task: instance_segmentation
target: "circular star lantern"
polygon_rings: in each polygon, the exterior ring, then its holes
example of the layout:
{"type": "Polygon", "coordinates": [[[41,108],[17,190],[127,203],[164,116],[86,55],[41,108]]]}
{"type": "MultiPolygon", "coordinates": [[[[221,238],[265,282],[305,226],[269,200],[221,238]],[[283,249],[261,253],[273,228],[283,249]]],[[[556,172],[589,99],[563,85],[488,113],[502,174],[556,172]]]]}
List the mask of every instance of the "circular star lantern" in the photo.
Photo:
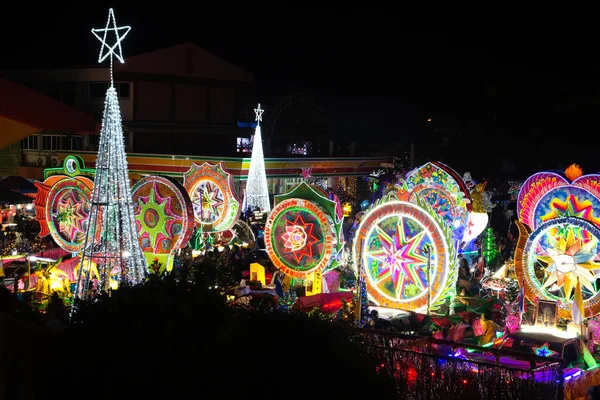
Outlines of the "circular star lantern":
{"type": "Polygon", "coordinates": [[[201,165],[193,164],[191,168],[184,174],[184,185],[192,201],[195,220],[197,225],[201,226],[203,232],[218,232],[227,230],[233,227],[239,217],[240,209],[240,202],[232,191],[233,181],[232,175],[225,170],[222,162],[217,164],[205,163],[201,165]]]}
{"type": "Polygon", "coordinates": [[[525,181],[521,187],[517,200],[517,209],[519,220],[533,229],[552,219],[571,216],[581,218],[600,226],[600,174],[583,175],[580,166],[572,165],[563,174],[552,172],[542,172],[534,174],[525,181]]]}
{"type": "Polygon", "coordinates": [[[72,176],[56,175],[48,178],[43,182],[36,182],[38,192],[35,200],[36,212],[36,218],[40,224],[41,229],[40,237],[50,234],[54,241],[63,249],[70,252],[79,252],[84,244],[87,224],[89,216],[93,186],[92,180],[83,176],[72,176]]]}
{"type": "Polygon", "coordinates": [[[406,179],[408,189],[412,192],[411,197],[412,202],[416,195],[431,205],[437,214],[443,218],[446,223],[454,229],[466,227],[471,207],[470,192],[463,180],[456,172],[446,165],[438,162],[430,162],[408,173],[406,179]]]}
{"type": "Polygon", "coordinates": [[[515,272],[520,282],[525,284],[524,292],[527,298],[534,303],[538,299],[559,302],[559,317],[571,319],[572,304],[577,281],[581,283],[585,316],[589,317],[600,313],[600,297],[596,280],[600,275],[600,229],[590,222],[576,217],[563,217],[553,219],[541,224],[532,232],[522,222],[517,221],[520,233],[519,239],[515,253],[515,272]]]}
{"type": "Polygon", "coordinates": [[[355,234],[353,249],[354,262],[361,267],[365,274],[367,292],[380,306],[406,310],[425,311],[429,303],[431,311],[437,309],[452,292],[457,278],[455,258],[455,250],[452,244],[452,232],[430,206],[417,196],[416,203],[388,199],[366,213],[355,234]]]}
{"type": "Polygon", "coordinates": [[[342,225],[342,219],[338,218],[336,208],[336,203],[328,198],[326,193],[315,187],[302,182],[284,195],[275,196],[275,205],[270,214],[265,225],[265,245],[267,253],[275,266],[287,275],[297,278],[303,278],[314,272],[333,269],[338,263],[335,256],[340,252],[343,246],[342,225]]]}
{"type": "Polygon", "coordinates": [[[193,232],[193,213],[191,201],[184,188],[177,182],[171,178],[158,176],[149,176],[138,181],[132,188],[132,195],[134,206],[134,211],[139,237],[139,242],[148,260],[150,265],[157,259],[162,265],[162,269],[171,270],[173,261],[171,256],[174,251],[187,245],[193,232]]]}

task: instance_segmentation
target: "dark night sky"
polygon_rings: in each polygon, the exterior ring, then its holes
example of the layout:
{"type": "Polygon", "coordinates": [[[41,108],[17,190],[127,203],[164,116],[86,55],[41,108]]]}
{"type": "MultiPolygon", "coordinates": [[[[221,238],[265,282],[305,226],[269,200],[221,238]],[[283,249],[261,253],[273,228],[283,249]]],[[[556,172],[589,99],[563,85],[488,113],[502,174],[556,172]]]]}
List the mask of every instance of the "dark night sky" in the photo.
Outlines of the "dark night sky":
{"type": "Polygon", "coordinates": [[[427,138],[428,142],[439,142],[448,135],[450,146],[432,154],[466,166],[472,158],[478,165],[494,154],[493,162],[499,163],[498,154],[511,154],[519,168],[563,168],[566,163],[578,162],[589,172],[600,169],[590,142],[584,143],[584,135],[597,134],[596,114],[599,106],[597,76],[598,33],[583,21],[558,22],[541,17],[520,24],[510,20],[491,21],[488,14],[485,18],[466,18],[469,24],[450,17],[441,20],[395,8],[387,9],[272,8],[260,6],[235,12],[203,8],[200,2],[195,9],[185,6],[161,9],[146,2],[144,7],[114,4],[90,5],[85,1],[67,7],[35,6],[34,14],[25,5],[9,6],[12,18],[2,18],[0,37],[6,38],[20,31],[21,37],[3,41],[0,68],[23,67],[51,67],[74,64],[93,64],[96,60],[100,45],[90,32],[91,27],[104,27],[108,5],[114,5],[118,24],[133,26],[124,46],[125,56],[191,41],[255,74],[259,99],[272,99],[300,91],[312,94],[323,104],[336,137],[389,139],[399,141],[427,138]],[[446,129],[449,134],[434,133],[435,127],[446,129]],[[572,104],[563,107],[556,111],[557,104],[572,104]],[[432,124],[425,123],[428,116],[433,118],[432,124]],[[24,30],[25,25],[35,29],[24,30]]]}

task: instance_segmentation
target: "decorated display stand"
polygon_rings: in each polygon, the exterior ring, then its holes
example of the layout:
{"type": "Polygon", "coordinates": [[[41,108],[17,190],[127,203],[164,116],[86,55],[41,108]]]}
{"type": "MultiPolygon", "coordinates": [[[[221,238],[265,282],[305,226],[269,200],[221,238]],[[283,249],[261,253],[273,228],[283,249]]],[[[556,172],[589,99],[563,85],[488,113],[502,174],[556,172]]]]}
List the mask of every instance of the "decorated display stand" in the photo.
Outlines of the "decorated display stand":
{"type": "Polygon", "coordinates": [[[329,199],[327,193],[317,187],[302,182],[287,193],[275,197],[275,205],[268,218],[265,227],[265,242],[266,250],[275,267],[290,277],[303,281],[308,293],[315,294],[320,293],[322,286],[322,278],[321,274],[325,271],[330,271],[338,265],[337,256],[342,250],[344,245],[342,230],[343,216],[341,219],[336,210],[337,203],[329,199]]]}
{"type": "Polygon", "coordinates": [[[174,252],[186,246],[191,238],[194,227],[194,214],[191,201],[183,186],[171,178],[158,176],[150,176],[140,180],[133,186],[132,191],[134,206],[134,212],[137,225],[140,245],[145,254],[149,267],[149,272],[159,274],[165,271],[170,272],[173,267],[173,260],[174,252]]]}
{"type": "Polygon", "coordinates": [[[515,274],[526,299],[533,305],[533,321],[528,322],[538,328],[558,332],[567,324],[567,331],[580,337],[580,355],[588,369],[576,371],[564,385],[564,399],[584,398],[589,387],[597,385],[600,380],[596,361],[589,351],[585,342],[586,337],[585,320],[600,314],[600,296],[598,284],[600,273],[600,174],[585,175],[579,166],[573,164],[563,174],[555,172],[540,172],[529,177],[521,187],[517,200],[519,238],[516,247],[514,261],[515,274]]]}
{"type": "MultiPolygon", "coordinates": [[[[70,303],[72,299],[72,286],[75,279],[74,272],[78,267],[80,259],[77,255],[83,248],[89,218],[95,170],[85,168],[84,161],[78,156],[70,155],[65,158],[61,167],[44,169],[44,182],[35,181],[37,192],[34,202],[36,213],[36,219],[40,226],[40,238],[50,235],[55,243],[67,253],[50,264],[38,263],[38,269],[33,274],[29,273],[28,277],[36,279],[36,283],[33,287],[28,280],[27,289],[32,289],[46,301],[52,293],[57,293],[66,304],[70,303]],[[68,259],[68,252],[72,257],[68,259]]],[[[47,302],[37,298],[38,308],[47,306],[47,302]]],[[[32,260],[38,257],[29,257],[27,263],[31,266],[32,260]]]]}
{"type": "Polygon", "coordinates": [[[388,308],[425,313],[436,311],[455,295],[455,287],[458,274],[456,261],[457,245],[453,239],[451,225],[444,222],[444,218],[452,217],[452,207],[444,203],[444,211],[438,215],[435,210],[419,193],[424,192],[428,199],[438,198],[436,194],[421,187],[418,194],[410,191],[407,185],[403,183],[398,185],[366,211],[356,231],[353,246],[353,258],[364,280],[369,297],[375,305],[388,308]]]}
{"type": "Polygon", "coordinates": [[[514,260],[516,274],[519,281],[524,283],[524,291],[528,300],[535,304],[539,299],[558,303],[558,313],[560,318],[570,319],[575,285],[578,279],[582,286],[585,317],[588,318],[600,313],[600,298],[597,281],[600,271],[599,255],[600,223],[600,175],[583,175],[581,170],[575,166],[571,166],[564,175],[553,172],[542,172],[533,175],[524,182],[519,193],[517,208],[519,219],[517,223],[520,233],[514,260]]]}

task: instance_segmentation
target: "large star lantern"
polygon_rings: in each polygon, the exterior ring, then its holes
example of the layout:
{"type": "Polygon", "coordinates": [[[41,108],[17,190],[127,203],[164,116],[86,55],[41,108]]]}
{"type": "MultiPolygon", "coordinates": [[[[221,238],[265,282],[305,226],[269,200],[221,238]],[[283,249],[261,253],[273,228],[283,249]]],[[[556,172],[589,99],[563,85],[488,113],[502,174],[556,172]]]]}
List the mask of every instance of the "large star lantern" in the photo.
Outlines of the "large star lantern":
{"type": "Polygon", "coordinates": [[[316,246],[320,242],[319,238],[314,235],[315,223],[306,221],[302,215],[297,215],[293,221],[287,220],[284,234],[282,235],[283,245],[286,252],[292,253],[296,260],[296,262],[300,264],[305,258],[309,259],[317,255],[316,246]]]}
{"type": "Polygon", "coordinates": [[[76,198],[73,191],[71,191],[68,196],[59,201],[56,213],[53,215],[59,224],[59,231],[65,235],[71,243],[75,240],[77,233],[83,233],[83,222],[87,219],[88,215],[84,209],[84,199],[78,200],[76,198]]]}
{"type": "Polygon", "coordinates": [[[138,224],[140,238],[146,236],[150,239],[150,246],[156,251],[159,241],[163,238],[171,238],[171,231],[172,225],[176,217],[171,208],[171,198],[163,198],[157,193],[156,184],[150,191],[149,196],[139,198],[138,209],[135,218],[138,224]]]}
{"type": "Polygon", "coordinates": [[[391,277],[394,285],[395,292],[398,297],[404,297],[405,288],[407,284],[415,285],[422,290],[426,289],[428,285],[423,273],[422,273],[427,264],[427,257],[419,254],[419,250],[420,246],[426,238],[426,232],[422,231],[410,238],[406,238],[404,224],[400,217],[396,227],[396,232],[391,235],[387,233],[379,227],[376,228],[381,247],[377,250],[370,253],[370,256],[379,261],[379,271],[376,277],[377,284],[382,281],[391,277]]]}
{"type": "Polygon", "coordinates": [[[545,288],[549,287],[555,284],[560,288],[563,288],[565,298],[569,300],[579,277],[581,284],[591,292],[596,293],[594,286],[595,276],[592,271],[600,269],[600,265],[594,261],[597,255],[597,239],[593,238],[585,242],[577,232],[577,227],[567,227],[564,229],[559,229],[555,235],[549,236],[548,240],[549,246],[545,250],[545,254],[536,256],[537,259],[547,265],[545,271],[547,278],[543,286],[545,288]]]}

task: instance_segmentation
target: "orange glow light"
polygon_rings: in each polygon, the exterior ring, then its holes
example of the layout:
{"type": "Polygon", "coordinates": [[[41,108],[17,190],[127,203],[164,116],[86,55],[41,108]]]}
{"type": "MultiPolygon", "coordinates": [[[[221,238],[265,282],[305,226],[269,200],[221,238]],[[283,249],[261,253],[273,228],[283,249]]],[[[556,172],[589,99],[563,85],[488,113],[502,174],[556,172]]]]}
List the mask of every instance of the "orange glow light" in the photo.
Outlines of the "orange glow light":
{"type": "Polygon", "coordinates": [[[567,178],[571,181],[575,180],[583,175],[583,171],[581,167],[577,164],[572,164],[565,170],[565,174],[567,178]]]}

